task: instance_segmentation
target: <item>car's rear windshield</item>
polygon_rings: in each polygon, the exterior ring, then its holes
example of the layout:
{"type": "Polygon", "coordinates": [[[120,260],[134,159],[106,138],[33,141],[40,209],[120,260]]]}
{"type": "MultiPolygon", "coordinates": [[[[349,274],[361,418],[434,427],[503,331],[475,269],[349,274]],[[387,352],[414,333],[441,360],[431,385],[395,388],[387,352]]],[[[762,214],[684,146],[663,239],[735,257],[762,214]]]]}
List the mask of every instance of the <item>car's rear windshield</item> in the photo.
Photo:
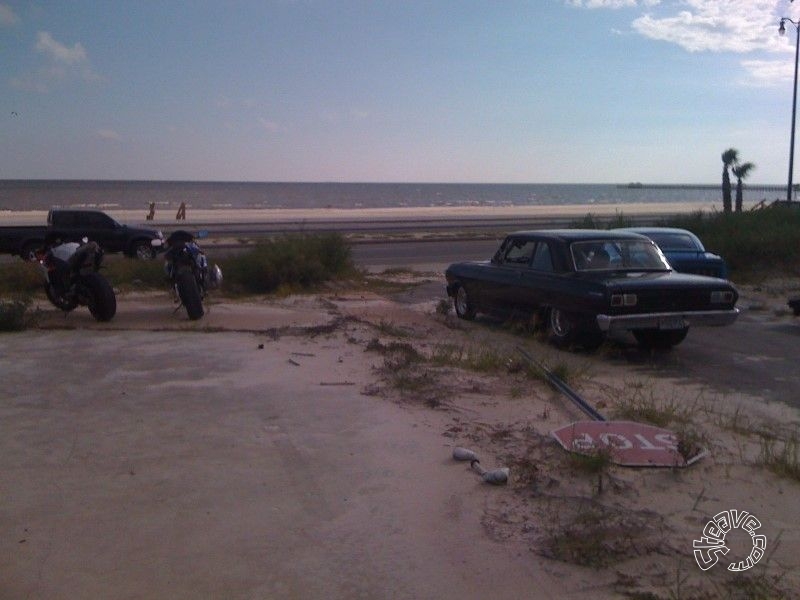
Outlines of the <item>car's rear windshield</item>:
{"type": "Polygon", "coordinates": [[[696,251],[701,250],[693,238],[687,234],[679,233],[669,233],[659,232],[645,234],[650,238],[663,250],[692,251],[696,251]]]}
{"type": "Polygon", "coordinates": [[[588,241],[573,242],[570,247],[576,271],[617,270],[645,271],[658,270],[669,270],[670,266],[657,246],[649,240],[596,240],[588,241]]]}

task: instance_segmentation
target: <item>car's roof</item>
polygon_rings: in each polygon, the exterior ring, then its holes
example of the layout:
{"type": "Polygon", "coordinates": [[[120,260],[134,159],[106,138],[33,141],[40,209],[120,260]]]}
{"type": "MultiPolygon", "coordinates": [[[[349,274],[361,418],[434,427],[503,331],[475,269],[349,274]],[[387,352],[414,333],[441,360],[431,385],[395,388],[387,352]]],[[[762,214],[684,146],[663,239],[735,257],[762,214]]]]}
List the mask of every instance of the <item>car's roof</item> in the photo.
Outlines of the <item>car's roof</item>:
{"type": "Polygon", "coordinates": [[[613,231],[633,232],[642,234],[653,233],[661,233],[686,234],[696,238],[695,234],[688,230],[680,228],[668,227],[629,227],[627,228],[618,228],[613,231]]]}
{"type": "Polygon", "coordinates": [[[509,236],[520,237],[530,237],[556,239],[565,242],[580,241],[628,239],[641,239],[647,237],[632,231],[610,230],[586,229],[555,229],[553,230],[533,230],[517,231],[509,234],[509,236]]]}
{"type": "Polygon", "coordinates": [[[688,230],[680,228],[662,227],[632,227],[630,228],[621,228],[616,231],[634,232],[647,236],[661,234],[672,235],[684,235],[690,237],[701,249],[703,245],[699,238],[692,232],[688,230]]]}

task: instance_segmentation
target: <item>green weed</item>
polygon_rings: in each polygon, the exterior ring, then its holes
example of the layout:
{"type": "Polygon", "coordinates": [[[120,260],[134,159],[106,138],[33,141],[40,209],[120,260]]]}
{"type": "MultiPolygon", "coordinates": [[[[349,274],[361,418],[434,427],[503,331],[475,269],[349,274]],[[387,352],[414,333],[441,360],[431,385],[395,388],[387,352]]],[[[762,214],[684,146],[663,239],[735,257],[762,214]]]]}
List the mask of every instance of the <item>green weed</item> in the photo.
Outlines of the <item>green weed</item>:
{"type": "Polygon", "coordinates": [[[652,513],[639,513],[602,506],[593,501],[588,503],[582,503],[572,515],[563,522],[558,518],[553,519],[548,531],[540,541],[539,550],[543,555],[562,561],[598,569],[609,566],[632,557],[646,555],[657,551],[663,543],[661,530],[663,519],[652,513]]]}
{"type": "Polygon", "coordinates": [[[618,394],[613,411],[615,417],[620,419],[648,423],[660,427],[664,427],[672,423],[686,423],[692,421],[699,411],[698,403],[699,397],[691,404],[680,402],[673,397],[657,398],[660,393],[654,386],[648,386],[642,383],[627,383],[624,390],[618,394]]]}
{"type": "Polygon", "coordinates": [[[374,327],[382,334],[390,337],[405,338],[411,337],[409,330],[395,325],[393,323],[381,320],[379,324],[374,327]]]}
{"type": "Polygon", "coordinates": [[[9,263],[0,265],[0,294],[31,294],[43,288],[43,277],[40,271],[41,267],[38,263],[16,260],[9,263]]]}
{"type": "Polygon", "coordinates": [[[606,444],[599,446],[595,446],[586,452],[571,452],[569,455],[569,461],[573,469],[588,475],[597,475],[597,486],[596,491],[598,495],[603,493],[603,478],[612,464],[612,448],[606,444]]]}
{"type": "Polygon", "coordinates": [[[462,347],[449,344],[442,344],[435,347],[429,358],[430,362],[436,366],[449,366],[484,373],[507,371],[511,360],[510,356],[491,348],[478,348],[462,347]]]}
{"type": "Polygon", "coordinates": [[[102,266],[102,273],[114,287],[131,290],[152,289],[163,289],[167,287],[167,279],[164,268],[163,260],[139,260],[120,257],[106,257],[102,266]]]}
{"type": "Polygon", "coordinates": [[[780,477],[800,482],[800,445],[797,435],[793,435],[789,438],[779,439],[761,433],[761,450],[759,462],[780,477]]]}
{"type": "Polygon", "coordinates": [[[19,331],[23,330],[30,324],[33,317],[29,310],[31,302],[30,298],[25,297],[10,300],[6,299],[0,299],[0,332],[19,331]]]}
{"type": "Polygon", "coordinates": [[[453,306],[450,300],[446,298],[441,298],[436,306],[435,312],[437,314],[446,316],[450,314],[453,309],[453,306]]]}
{"type": "Polygon", "coordinates": [[[251,293],[272,293],[283,285],[307,289],[330,280],[355,274],[355,270],[352,262],[351,249],[342,234],[331,233],[318,235],[302,234],[287,235],[261,241],[244,254],[226,259],[221,265],[225,278],[225,287],[251,293]]]}

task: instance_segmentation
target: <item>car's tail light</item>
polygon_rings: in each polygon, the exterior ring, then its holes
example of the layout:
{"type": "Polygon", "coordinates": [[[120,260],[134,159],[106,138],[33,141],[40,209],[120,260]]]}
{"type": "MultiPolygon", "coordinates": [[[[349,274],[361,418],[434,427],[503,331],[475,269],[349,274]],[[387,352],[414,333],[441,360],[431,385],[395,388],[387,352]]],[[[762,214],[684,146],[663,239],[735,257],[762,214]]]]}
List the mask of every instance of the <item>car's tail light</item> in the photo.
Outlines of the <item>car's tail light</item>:
{"type": "Polygon", "coordinates": [[[711,291],[710,302],[713,304],[728,304],[733,302],[734,296],[732,291],[711,291]]]}
{"type": "Polygon", "coordinates": [[[611,307],[620,307],[625,306],[630,307],[636,305],[638,301],[637,294],[628,293],[626,294],[612,294],[611,299],[611,307]]]}

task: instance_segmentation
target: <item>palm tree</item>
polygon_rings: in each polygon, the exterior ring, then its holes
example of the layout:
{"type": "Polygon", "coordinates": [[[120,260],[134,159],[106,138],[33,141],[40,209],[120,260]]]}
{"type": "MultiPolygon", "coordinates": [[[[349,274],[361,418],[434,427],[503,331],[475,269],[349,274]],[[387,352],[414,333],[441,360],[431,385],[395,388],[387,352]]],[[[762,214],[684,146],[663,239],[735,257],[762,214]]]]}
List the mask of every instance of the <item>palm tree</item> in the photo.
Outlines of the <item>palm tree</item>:
{"type": "Polygon", "coordinates": [[[728,168],[738,163],[738,151],[732,147],[723,152],[721,157],[723,163],[722,184],[723,206],[723,211],[726,213],[730,213],[732,209],[731,186],[728,168]]]}
{"type": "Polygon", "coordinates": [[[755,169],[755,164],[750,162],[744,162],[746,163],[737,164],[732,167],[732,173],[736,176],[737,180],[735,208],[736,212],[742,212],[743,188],[743,180],[747,178],[752,170],[755,169]]]}

